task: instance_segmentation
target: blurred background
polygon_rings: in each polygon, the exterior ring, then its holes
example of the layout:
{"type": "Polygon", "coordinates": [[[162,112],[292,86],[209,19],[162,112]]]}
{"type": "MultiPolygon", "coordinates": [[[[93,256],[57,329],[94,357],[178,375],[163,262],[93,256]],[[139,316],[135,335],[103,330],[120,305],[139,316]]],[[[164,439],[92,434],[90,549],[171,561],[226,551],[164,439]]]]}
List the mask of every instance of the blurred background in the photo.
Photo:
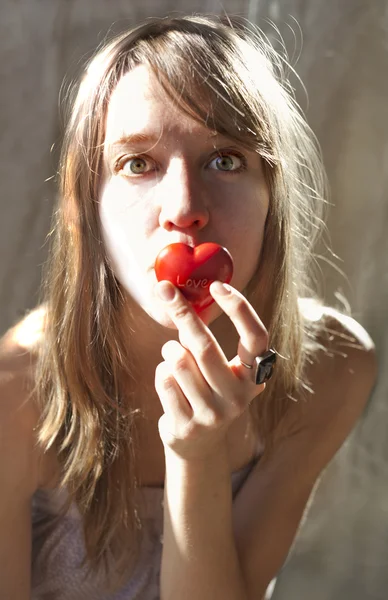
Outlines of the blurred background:
{"type": "Polygon", "coordinates": [[[325,283],[323,292],[327,302],[341,308],[350,306],[352,315],[364,325],[375,341],[380,365],[380,376],[365,413],[355,431],[324,473],[287,561],[275,583],[274,600],[387,599],[388,582],[388,410],[388,369],[384,370],[388,356],[388,110],[388,0],[226,0],[220,1],[166,0],[0,0],[0,204],[0,334],[36,304],[42,264],[46,257],[45,239],[48,232],[55,195],[56,162],[61,129],[58,99],[63,80],[70,81],[111,27],[115,33],[148,17],[170,13],[198,12],[239,14],[260,25],[271,39],[277,39],[272,22],[280,30],[297,72],[306,86],[309,102],[295,79],[297,95],[320,142],[331,186],[331,206],[328,218],[331,248],[340,259],[334,259],[323,247],[321,263],[325,283]]]}

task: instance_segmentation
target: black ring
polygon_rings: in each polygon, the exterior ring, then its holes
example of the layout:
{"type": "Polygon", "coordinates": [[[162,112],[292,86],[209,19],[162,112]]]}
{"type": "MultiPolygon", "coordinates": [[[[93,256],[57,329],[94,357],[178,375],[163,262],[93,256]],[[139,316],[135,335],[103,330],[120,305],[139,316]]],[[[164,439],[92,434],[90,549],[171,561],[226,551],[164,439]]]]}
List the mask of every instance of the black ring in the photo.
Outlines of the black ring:
{"type": "Polygon", "coordinates": [[[255,380],[257,385],[263,384],[267,381],[272,377],[277,357],[276,353],[273,349],[269,349],[263,356],[255,358],[256,365],[257,367],[255,380]]]}

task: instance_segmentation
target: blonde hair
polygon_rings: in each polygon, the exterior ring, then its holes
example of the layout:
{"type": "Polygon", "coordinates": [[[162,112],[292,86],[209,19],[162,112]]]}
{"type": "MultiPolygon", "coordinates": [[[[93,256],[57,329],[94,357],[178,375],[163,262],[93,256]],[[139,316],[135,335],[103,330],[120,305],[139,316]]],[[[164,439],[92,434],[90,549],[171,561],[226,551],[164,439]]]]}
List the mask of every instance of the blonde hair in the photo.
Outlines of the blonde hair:
{"type": "Polygon", "coordinates": [[[108,579],[113,559],[115,573],[124,576],[137,557],[141,532],[134,492],[137,484],[134,462],[136,451],[136,411],[131,402],[131,394],[123,385],[124,378],[135,386],[135,373],[128,338],[123,336],[120,320],[123,307],[123,296],[120,285],[109,267],[103,246],[97,208],[107,108],[111,94],[121,76],[139,64],[148,64],[171,98],[185,111],[210,127],[257,151],[262,157],[270,190],[270,204],[259,268],[245,291],[269,331],[270,343],[281,356],[272,382],[251,409],[260,435],[269,447],[273,430],[285,413],[291,400],[304,385],[304,366],[314,350],[315,333],[298,306],[300,298],[314,295],[310,272],[313,262],[312,246],[320,228],[325,184],[317,144],[296,103],[286,76],[287,62],[272,49],[258,29],[240,19],[227,20],[216,17],[192,16],[177,18],[152,19],[105,44],[90,62],[72,103],[64,139],[60,167],[60,196],[51,234],[51,252],[42,297],[47,309],[45,333],[39,356],[36,379],[42,414],[40,441],[45,449],[55,444],[62,469],[62,483],[69,491],[69,501],[75,501],[83,518],[87,561],[92,570],[104,566],[108,579]]]}

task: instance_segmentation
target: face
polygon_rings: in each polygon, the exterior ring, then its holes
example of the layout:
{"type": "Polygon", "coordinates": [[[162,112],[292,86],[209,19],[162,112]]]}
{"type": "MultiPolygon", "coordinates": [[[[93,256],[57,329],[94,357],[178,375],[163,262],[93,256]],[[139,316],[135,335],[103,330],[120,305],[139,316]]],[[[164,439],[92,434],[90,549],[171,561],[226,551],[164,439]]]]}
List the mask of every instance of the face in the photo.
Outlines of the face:
{"type": "MultiPolygon", "coordinates": [[[[154,268],[156,256],[168,244],[180,242],[195,246],[205,242],[215,242],[228,249],[234,259],[234,272],[231,284],[240,291],[248,284],[258,265],[268,207],[269,196],[264,176],[262,161],[256,153],[247,151],[230,139],[219,135],[185,114],[170,100],[148,67],[138,66],[121,78],[111,97],[107,113],[103,179],[100,191],[99,213],[106,250],[115,275],[128,293],[128,302],[138,305],[159,324],[175,329],[154,291],[157,281],[154,268]]],[[[220,309],[214,303],[199,315],[208,324],[221,314],[220,309]]]]}

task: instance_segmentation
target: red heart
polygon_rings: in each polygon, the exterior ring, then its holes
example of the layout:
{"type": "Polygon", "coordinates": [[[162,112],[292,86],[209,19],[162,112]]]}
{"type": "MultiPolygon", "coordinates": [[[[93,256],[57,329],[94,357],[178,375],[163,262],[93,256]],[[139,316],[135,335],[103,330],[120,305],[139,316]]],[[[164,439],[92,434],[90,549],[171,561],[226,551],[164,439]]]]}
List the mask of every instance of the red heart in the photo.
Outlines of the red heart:
{"type": "Polygon", "coordinates": [[[155,263],[155,271],[158,281],[167,280],[174,284],[192,304],[194,309],[199,312],[214,302],[209,290],[210,285],[215,279],[229,284],[233,273],[233,261],[229,252],[223,247],[215,243],[208,242],[193,248],[183,243],[174,243],[167,246],[158,254],[155,263]]]}

